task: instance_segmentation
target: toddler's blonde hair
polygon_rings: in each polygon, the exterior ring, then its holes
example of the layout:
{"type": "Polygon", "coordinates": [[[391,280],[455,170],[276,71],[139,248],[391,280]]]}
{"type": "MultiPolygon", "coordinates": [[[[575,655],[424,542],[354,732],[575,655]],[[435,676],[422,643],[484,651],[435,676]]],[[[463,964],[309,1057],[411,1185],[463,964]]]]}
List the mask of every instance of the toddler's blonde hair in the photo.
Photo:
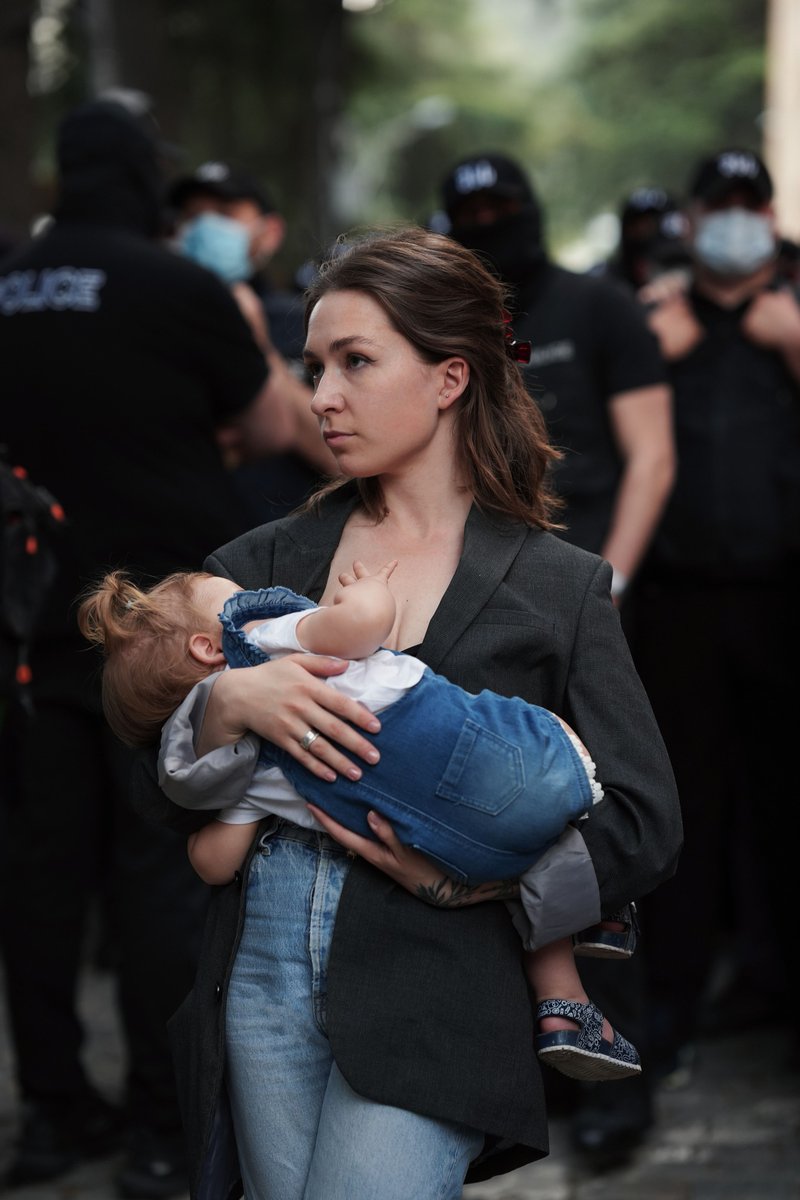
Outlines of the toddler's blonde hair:
{"type": "Polygon", "coordinates": [[[114,733],[130,746],[145,746],[157,741],[163,724],[195,684],[214,670],[194,658],[189,651],[190,635],[204,630],[209,621],[195,602],[195,585],[213,576],[199,572],[177,572],[147,590],[141,589],[122,571],[108,573],[100,583],[84,596],[78,611],[78,623],[84,637],[104,650],[102,693],[104,713],[114,733]]]}

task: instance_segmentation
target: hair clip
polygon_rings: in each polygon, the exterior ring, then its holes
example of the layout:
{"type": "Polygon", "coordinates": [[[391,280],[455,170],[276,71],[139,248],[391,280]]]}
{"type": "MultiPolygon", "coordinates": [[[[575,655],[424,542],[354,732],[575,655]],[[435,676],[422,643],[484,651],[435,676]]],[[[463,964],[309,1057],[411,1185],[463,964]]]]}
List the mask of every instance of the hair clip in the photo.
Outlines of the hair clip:
{"type": "Polygon", "coordinates": [[[520,341],[512,340],[506,343],[506,351],[511,360],[519,365],[526,366],[530,365],[532,356],[532,343],[529,341],[520,341]]]}
{"type": "Polygon", "coordinates": [[[514,339],[511,323],[511,316],[505,309],[503,313],[505,349],[510,360],[522,366],[530,365],[532,354],[532,343],[528,341],[518,341],[514,339]]]}

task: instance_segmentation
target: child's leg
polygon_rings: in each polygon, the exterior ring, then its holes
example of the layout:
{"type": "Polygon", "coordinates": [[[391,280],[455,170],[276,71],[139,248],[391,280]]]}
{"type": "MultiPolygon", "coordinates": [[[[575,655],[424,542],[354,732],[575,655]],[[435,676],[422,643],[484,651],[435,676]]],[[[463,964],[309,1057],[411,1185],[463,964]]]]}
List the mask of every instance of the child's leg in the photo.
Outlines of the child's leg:
{"type": "Polygon", "coordinates": [[[587,996],[576,968],[570,939],[562,938],[524,956],[527,976],[538,1001],[536,1047],[538,1056],[569,1076],[590,1080],[620,1078],[640,1073],[639,1055],[633,1046],[613,1030],[587,996]]]}
{"type": "Polygon", "coordinates": [[[574,935],[572,940],[575,954],[590,957],[629,959],[635,951],[639,929],[635,904],[631,902],[618,912],[614,913],[608,918],[574,935]]]}
{"type": "Polygon", "coordinates": [[[212,820],[200,830],[188,836],[188,855],[195,872],[208,884],[220,885],[230,883],[246,857],[258,827],[259,821],[237,824],[231,824],[216,820],[212,820]]]}
{"type": "MultiPolygon", "coordinates": [[[[551,999],[561,999],[585,1004],[590,1000],[583,987],[576,965],[570,939],[563,938],[532,952],[525,952],[524,958],[527,977],[538,1002],[551,999]]],[[[539,1022],[542,1032],[553,1032],[559,1030],[578,1028],[576,1022],[558,1017],[545,1017],[539,1022]]],[[[603,1037],[609,1039],[614,1035],[605,1018],[603,1024],[603,1037]]]]}

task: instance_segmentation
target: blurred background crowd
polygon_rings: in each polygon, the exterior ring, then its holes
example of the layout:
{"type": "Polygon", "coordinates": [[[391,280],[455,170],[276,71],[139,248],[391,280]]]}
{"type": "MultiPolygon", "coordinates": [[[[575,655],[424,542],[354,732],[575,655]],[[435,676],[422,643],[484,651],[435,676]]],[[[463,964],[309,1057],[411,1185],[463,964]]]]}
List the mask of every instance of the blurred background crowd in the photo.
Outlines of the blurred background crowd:
{"type": "Polygon", "coordinates": [[[690,1069],[699,1035],[784,1023],[795,1006],[797,972],[790,887],[798,828],[792,718],[798,656],[796,612],[800,535],[800,162],[789,133],[800,110],[800,14],[789,0],[470,0],[297,0],[267,5],[240,0],[6,0],[0,13],[0,165],[0,336],[3,553],[0,562],[1,845],[0,932],[21,1120],[8,1187],[60,1176],[79,1159],[126,1149],[117,1184],[125,1197],[178,1195],[186,1181],[165,1024],[191,983],[206,901],[177,838],[139,823],[125,801],[134,761],[101,719],[97,666],[76,632],[73,598],[106,568],[122,566],[144,580],[198,565],[212,549],[246,529],[289,512],[335,471],[309,411],[310,383],[303,369],[303,290],[340,234],[391,220],[425,224],[478,252],[509,287],[509,320],[528,387],[564,457],[555,469],[566,538],[609,559],[614,569],[613,595],[673,761],[681,795],[687,842],[676,878],[639,904],[644,949],[623,967],[590,962],[585,983],[616,1027],[643,1049],[643,1078],[600,1086],[548,1080],[552,1110],[568,1113],[576,1152],[602,1167],[624,1162],[652,1126],[654,1088],[690,1069]],[[74,986],[85,961],[115,972],[129,1073],[122,1103],[101,1094],[85,1070],[74,986]]]}

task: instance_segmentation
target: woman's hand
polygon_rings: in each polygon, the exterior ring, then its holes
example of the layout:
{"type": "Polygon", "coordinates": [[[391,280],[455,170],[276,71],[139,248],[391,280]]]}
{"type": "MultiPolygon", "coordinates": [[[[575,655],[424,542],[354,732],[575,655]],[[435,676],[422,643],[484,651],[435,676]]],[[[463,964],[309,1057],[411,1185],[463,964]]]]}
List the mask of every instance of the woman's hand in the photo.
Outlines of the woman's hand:
{"type": "Polygon", "coordinates": [[[343,672],[348,664],[344,660],[301,654],[295,654],[254,667],[221,672],[212,690],[195,750],[199,758],[218,746],[238,741],[249,729],[284,750],[321,779],[331,782],[340,774],[358,780],[363,772],[346,754],[359,757],[370,763],[378,762],[379,753],[358,731],[358,727],[374,734],[380,730],[380,721],[362,705],[327,686],[324,678],[343,672]],[[306,735],[318,734],[311,742],[306,735]]]}
{"type": "Polygon", "coordinates": [[[400,843],[389,822],[372,810],[368,815],[368,823],[378,841],[359,835],[338,823],[314,805],[308,804],[308,809],[331,837],[355,855],[359,856],[388,875],[407,891],[433,906],[452,908],[465,906],[488,900],[515,898],[519,892],[518,880],[495,881],[471,886],[454,881],[423,854],[400,843]]]}

